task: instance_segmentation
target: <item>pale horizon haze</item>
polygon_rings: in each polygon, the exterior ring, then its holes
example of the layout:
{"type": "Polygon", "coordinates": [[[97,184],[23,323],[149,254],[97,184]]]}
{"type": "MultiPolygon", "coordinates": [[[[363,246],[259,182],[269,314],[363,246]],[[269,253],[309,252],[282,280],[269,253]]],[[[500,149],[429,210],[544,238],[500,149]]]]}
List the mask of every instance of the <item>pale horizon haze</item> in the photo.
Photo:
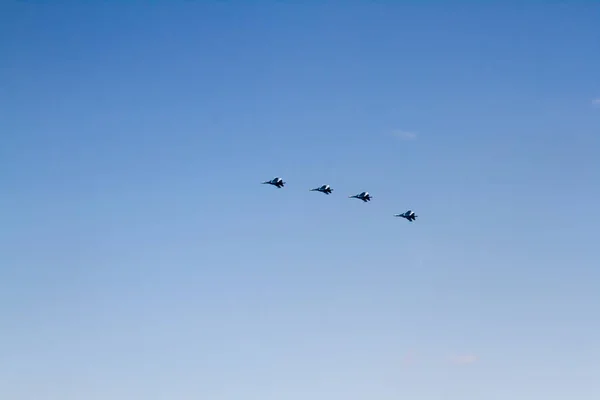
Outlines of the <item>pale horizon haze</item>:
{"type": "Polygon", "coordinates": [[[0,3],[0,399],[14,400],[600,400],[600,2],[543,2],[259,1],[53,2],[8,0],[0,3]],[[283,190],[260,183],[278,176],[288,183],[283,190]],[[374,198],[369,204],[347,197],[368,190],[374,198]],[[393,215],[410,209],[419,216],[414,223],[393,215]],[[308,190],[325,183],[335,190],[330,196],[308,190]]]}

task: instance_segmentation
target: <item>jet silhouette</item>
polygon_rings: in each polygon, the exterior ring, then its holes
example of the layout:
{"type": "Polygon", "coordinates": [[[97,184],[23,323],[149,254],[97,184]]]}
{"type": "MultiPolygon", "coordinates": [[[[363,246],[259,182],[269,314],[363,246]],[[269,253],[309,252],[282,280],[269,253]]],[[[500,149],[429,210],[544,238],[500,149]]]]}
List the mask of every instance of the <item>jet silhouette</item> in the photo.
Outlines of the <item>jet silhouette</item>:
{"type": "Polygon", "coordinates": [[[413,211],[409,210],[404,213],[400,214],[396,214],[393,216],[397,217],[401,217],[406,219],[411,222],[414,221],[417,216],[413,211]]]}
{"type": "Polygon", "coordinates": [[[352,198],[356,198],[362,200],[363,202],[367,202],[371,200],[372,198],[372,196],[367,192],[361,192],[361,193],[356,195],[350,196],[347,197],[352,198]]]}
{"type": "Polygon", "coordinates": [[[282,182],[284,181],[279,177],[276,177],[269,181],[262,182],[262,184],[269,184],[277,187],[278,188],[283,188],[286,182],[282,182]]]}
{"type": "Polygon", "coordinates": [[[311,191],[318,191],[327,195],[331,194],[333,190],[329,185],[323,185],[317,188],[311,189],[309,190],[311,191]]]}

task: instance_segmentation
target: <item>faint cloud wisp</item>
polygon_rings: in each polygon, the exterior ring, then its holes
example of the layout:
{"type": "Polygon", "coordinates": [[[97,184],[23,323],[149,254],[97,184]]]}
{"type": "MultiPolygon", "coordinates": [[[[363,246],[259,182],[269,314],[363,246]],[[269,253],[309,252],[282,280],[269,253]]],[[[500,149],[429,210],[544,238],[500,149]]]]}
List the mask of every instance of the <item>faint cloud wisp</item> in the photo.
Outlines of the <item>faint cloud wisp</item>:
{"type": "Polygon", "coordinates": [[[399,130],[396,130],[392,132],[393,136],[402,140],[414,140],[418,137],[416,132],[399,130]]]}
{"type": "Polygon", "coordinates": [[[596,107],[600,107],[600,98],[597,98],[592,100],[592,105],[596,107]]]}
{"type": "Polygon", "coordinates": [[[478,361],[479,357],[475,355],[469,354],[464,354],[466,355],[461,355],[457,356],[452,359],[452,363],[456,365],[467,365],[472,364],[478,361]]]}

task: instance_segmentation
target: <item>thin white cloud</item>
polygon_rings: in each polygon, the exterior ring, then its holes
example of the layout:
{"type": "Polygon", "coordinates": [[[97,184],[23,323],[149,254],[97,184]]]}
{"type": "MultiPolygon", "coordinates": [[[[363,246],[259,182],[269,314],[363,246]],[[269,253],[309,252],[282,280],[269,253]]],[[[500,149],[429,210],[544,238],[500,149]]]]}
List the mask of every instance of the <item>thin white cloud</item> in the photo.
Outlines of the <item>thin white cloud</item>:
{"type": "Polygon", "coordinates": [[[479,357],[475,355],[471,354],[465,354],[463,355],[456,356],[452,359],[452,363],[458,365],[467,365],[475,363],[479,360],[479,357]]]}
{"type": "Polygon", "coordinates": [[[392,135],[397,138],[404,140],[415,140],[417,137],[417,133],[412,131],[396,130],[392,132],[392,135]]]}
{"type": "Polygon", "coordinates": [[[597,98],[592,100],[592,105],[598,107],[600,107],[600,98],[597,98]]]}

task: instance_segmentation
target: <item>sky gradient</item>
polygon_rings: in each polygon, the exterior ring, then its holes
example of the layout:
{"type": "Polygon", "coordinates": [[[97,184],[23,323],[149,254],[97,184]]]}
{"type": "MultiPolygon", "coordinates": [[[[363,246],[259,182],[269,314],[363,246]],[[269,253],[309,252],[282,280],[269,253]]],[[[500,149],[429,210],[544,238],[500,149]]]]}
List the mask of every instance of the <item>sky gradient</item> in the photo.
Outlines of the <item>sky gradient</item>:
{"type": "Polygon", "coordinates": [[[598,251],[600,188],[600,3],[596,2],[456,2],[218,2],[4,2],[0,6],[0,398],[10,400],[242,400],[555,400],[600,398],[600,258],[598,251]],[[277,175],[289,183],[282,190],[259,183],[277,175]],[[370,204],[346,197],[365,189],[374,196],[370,204]],[[414,223],[392,216],[410,208],[420,216],[414,223]],[[307,191],[324,183],[334,187],[332,196],[307,191]]]}

